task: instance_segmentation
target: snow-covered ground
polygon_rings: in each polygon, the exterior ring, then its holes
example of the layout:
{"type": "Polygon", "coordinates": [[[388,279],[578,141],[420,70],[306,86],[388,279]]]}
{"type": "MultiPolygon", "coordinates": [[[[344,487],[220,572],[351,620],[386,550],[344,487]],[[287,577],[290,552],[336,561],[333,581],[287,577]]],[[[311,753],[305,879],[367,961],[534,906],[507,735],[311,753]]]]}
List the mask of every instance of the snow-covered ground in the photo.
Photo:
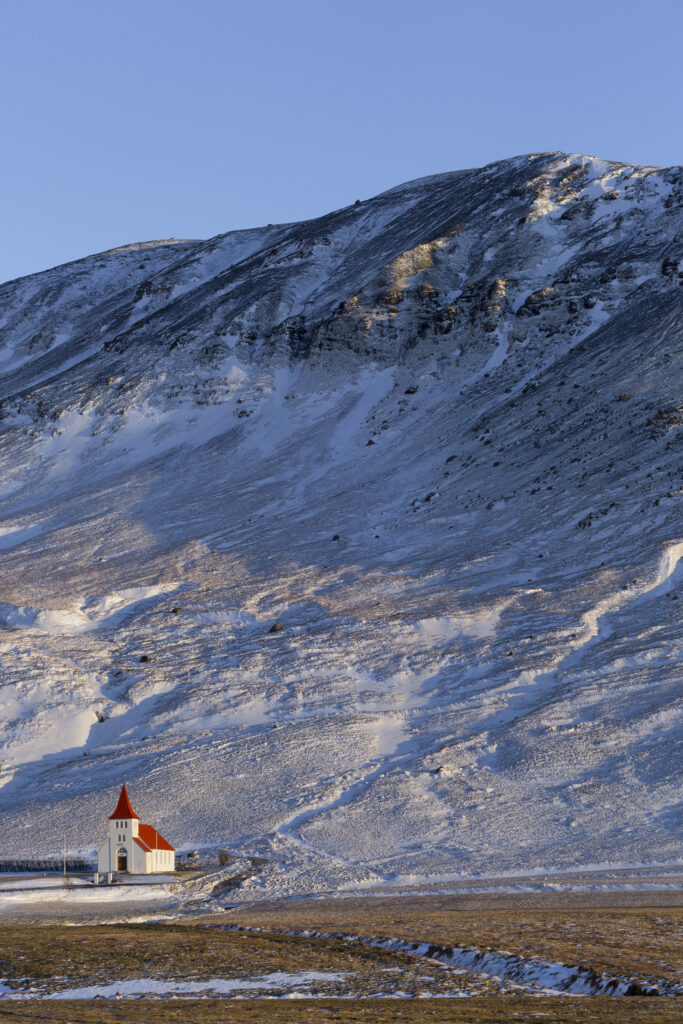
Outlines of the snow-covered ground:
{"type": "Polygon", "coordinates": [[[310,986],[314,984],[338,982],[344,975],[332,972],[301,971],[296,973],[286,972],[273,972],[258,978],[214,978],[198,981],[167,981],[151,978],[127,979],[110,982],[104,985],[96,985],[65,989],[50,993],[39,993],[33,990],[22,992],[0,984],[0,998],[13,999],[47,999],[74,1000],[100,998],[106,999],[144,996],[153,997],[165,997],[169,996],[190,998],[199,996],[219,997],[240,994],[256,995],[263,990],[279,992],[282,997],[311,997],[310,986]]]}
{"type": "Polygon", "coordinates": [[[69,877],[68,882],[60,875],[31,876],[21,876],[0,874],[0,893],[18,890],[59,889],[75,886],[86,886],[93,883],[81,877],[69,877]]]}
{"type": "Polygon", "coordinates": [[[102,875],[98,887],[94,885],[92,877],[69,875],[65,877],[59,874],[46,874],[41,876],[9,874],[0,873],[0,894],[7,892],[46,890],[46,896],[51,896],[53,890],[70,890],[75,887],[86,888],[104,894],[109,894],[110,898],[115,898],[118,891],[122,889],[128,890],[132,886],[155,886],[178,885],[178,878],[173,875],[152,875],[126,876],[125,884],[121,885],[118,879],[110,886],[105,884],[102,875]]]}
{"type": "Polygon", "coordinates": [[[227,234],[204,242],[148,243],[94,256],[0,288],[0,856],[49,854],[62,849],[90,854],[100,840],[123,777],[140,818],[151,821],[180,849],[227,850],[257,866],[232,898],[419,884],[428,886],[456,876],[574,868],[583,864],[670,863],[680,859],[680,591],[683,532],[680,515],[681,171],[615,164],[581,156],[542,154],[414,182],[314,221],[227,234]]]}
{"type": "MultiPolygon", "coordinates": [[[[168,903],[178,886],[161,884],[148,886],[121,883],[114,886],[90,886],[74,883],[73,887],[51,885],[47,886],[13,887],[3,884],[0,890],[0,911],[12,911],[30,904],[34,909],[38,905],[50,909],[55,904],[59,904],[61,909],[68,909],[77,904],[87,903],[95,910],[102,904],[127,905],[130,901],[140,901],[145,903],[163,900],[168,903]]],[[[78,913],[77,906],[73,912],[78,913]]]]}

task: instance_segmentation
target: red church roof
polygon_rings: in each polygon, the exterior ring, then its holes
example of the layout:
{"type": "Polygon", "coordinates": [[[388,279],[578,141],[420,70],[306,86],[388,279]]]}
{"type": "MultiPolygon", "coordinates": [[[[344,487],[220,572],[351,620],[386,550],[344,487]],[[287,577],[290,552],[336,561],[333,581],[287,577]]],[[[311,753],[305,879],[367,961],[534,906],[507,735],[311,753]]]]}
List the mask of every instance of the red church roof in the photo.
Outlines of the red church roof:
{"type": "MultiPolygon", "coordinates": [[[[139,823],[138,828],[138,835],[134,837],[136,843],[147,852],[156,849],[174,852],[174,848],[151,825],[139,823]]],[[[125,783],[121,790],[116,808],[110,819],[135,819],[139,821],[138,816],[133,812],[126,788],[125,783]]]]}
{"type": "Polygon", "coordinates": [[[159,849],[174,852],[174,848],[165,840],[163,836],[159,833],[150,825],[140,823],[138,827],[138,836],[135,841],[144,848],[150,850],[159,849]]]}
{"type": "Polygon", "coordinates": [[[122,787],[116,808],[109,820],[118,819],[138,819],[138,816],[133,812],[127,792],[125,784],[122,787]]]}

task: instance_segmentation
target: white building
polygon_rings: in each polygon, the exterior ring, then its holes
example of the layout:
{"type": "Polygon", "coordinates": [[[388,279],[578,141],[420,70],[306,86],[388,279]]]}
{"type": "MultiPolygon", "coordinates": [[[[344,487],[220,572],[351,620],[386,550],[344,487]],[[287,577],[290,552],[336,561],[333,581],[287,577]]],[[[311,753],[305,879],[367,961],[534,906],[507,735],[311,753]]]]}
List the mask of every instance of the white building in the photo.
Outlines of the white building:
{"type": "Polygon", "coordinates": [[[152,826],[140,822],[138,816],[133,812],[124,783],[117,805],[109,820],[109,833],[107,839],[98,852],[98,873],[125,872],[132,874],[143,874],[175,871],[175,850],[152,826]]]}

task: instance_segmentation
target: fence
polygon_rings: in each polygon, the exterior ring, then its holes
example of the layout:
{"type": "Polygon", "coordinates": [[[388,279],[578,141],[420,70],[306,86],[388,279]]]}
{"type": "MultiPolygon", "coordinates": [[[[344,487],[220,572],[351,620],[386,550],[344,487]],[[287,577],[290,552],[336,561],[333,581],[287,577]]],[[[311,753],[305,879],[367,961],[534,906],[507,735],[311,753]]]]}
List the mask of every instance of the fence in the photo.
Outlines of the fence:
{"type": "MultiPolygon", "coordinates": [[[[4,860],[0,859],[0,873],[23,873],[64,872],[64,858],[31,859],[17,858],[4,860]]],[[[71,858],[66,858],[66,871],[73,873],[93,873],[96,869],[96,865],[83,859],[71,858]]]]}

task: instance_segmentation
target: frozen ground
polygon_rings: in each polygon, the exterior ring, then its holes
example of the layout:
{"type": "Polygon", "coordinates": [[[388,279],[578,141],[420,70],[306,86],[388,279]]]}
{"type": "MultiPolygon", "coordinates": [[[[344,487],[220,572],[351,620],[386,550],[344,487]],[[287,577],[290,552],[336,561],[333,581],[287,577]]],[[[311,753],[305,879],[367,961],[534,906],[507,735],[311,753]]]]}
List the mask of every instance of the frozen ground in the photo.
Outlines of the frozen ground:
{"type": "Polygon", "coordinates": [[[17,991],[0,984],[0,998],[19,999],[52,999],[71,1000],[101,998],[105,999],[146,996],[151,997],[180,996],[188,998],[194,996],[231,996],[239,994],[257,994],[262,990],[267,990],[272,997],[311,997],[311,984],[338,982],[343,976],[332,972],[303,971],[298,973],[274,972],[257,979],[215,978],[194,982],[184,981],[166,981],[150,978],[129,979],[110,982],[105,985],[96,985],[62,990],[53,993],[39,994],[32,990],[17,991]]]}
{"type": "Polygon", "coordinates": [[[672,863],[680,858],[680,590],[683,537],[680,513],[681,171],[615,164],[581,156],[541,154],[414,182],[315,221],[228,234],[203,242],[149,243],[101,254],[0,288],[0,856],[45,854],[94,850],[125,777],[136,811],[180,848],[222,849],[259,866],[242,881],[237,898],[392,885],[438,885],[449,877],[606,864],[672,863]]]}
{"type": "Polygon", "coordinates": [[[88,912],[97,912],[100,907],[107,911],[110,907],[117,908],[135,901],[146,904],[158,905],[158,901],[170,902],[176,889],[174,885],[152,885],[148,886],[121,884],[97,887],[74,883],[74,887],[38,886],[27,888],[4,886],[0,889],[0,911],[5,913],[22,912],[27,908],[29,913],[43,917],[55,916],[61,918],[71,913],[78,918],[81,904],[87,904],[88,912]]]}

